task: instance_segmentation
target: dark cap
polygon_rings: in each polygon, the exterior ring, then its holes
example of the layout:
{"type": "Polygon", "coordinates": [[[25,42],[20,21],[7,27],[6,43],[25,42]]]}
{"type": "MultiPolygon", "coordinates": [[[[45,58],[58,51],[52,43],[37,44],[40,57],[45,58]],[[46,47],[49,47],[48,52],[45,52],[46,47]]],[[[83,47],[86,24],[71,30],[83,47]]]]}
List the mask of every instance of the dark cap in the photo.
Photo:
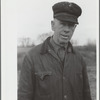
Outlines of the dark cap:
{"type": "Polygon", "coordinates": [[[78,24],[78,18],[81,14],[82,13],[82,9],[76,4],[71,2],[61,2],[54,4],[52,8],[53,9],[54,17],[54,18],[58,18],[57,19],[62,21],[73,22],[77,24],[78,24]]]}

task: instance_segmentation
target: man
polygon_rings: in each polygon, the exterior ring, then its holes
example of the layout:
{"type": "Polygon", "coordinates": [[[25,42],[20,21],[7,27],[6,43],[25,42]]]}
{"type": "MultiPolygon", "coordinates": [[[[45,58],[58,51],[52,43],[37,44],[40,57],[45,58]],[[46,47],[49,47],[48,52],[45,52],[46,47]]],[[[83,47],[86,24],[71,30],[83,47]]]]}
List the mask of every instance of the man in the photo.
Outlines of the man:
{"type": "Polygon", "coordinates": [[[60,2],[55,4],[52,8],[53,8],[54,15],[54,19],[51,23],[52,29],[54,31],[54,35],[53,36],[48,38],[41,44],[37,46],[31,50],[27,53],[24,59],[20,77],[18,95],[18,100],[91,100],[90,91],[87,73],[86,66],[86,65],[83,59],[79,53],[75,51],[70,42],[70,40],[78,23],[78,17],[81,15],[82,11],[80,7],[77,4],[68,2],[60,2]]]}

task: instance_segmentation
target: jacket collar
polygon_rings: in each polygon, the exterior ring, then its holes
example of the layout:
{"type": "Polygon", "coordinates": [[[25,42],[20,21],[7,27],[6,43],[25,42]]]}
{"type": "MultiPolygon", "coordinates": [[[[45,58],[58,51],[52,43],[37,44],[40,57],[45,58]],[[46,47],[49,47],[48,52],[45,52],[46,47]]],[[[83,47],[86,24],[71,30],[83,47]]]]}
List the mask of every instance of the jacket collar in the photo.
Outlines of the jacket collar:
{"type": "MultiPolygon", "coordinates": [[[[41,48],[41,52],[39,53],[44,54],[48,53],[48,46],[52,47],[50,46],[52,46],[50,43],[50,38],[52,37],[48,37],[43,43],[41,48]]],[[[73,47],[71,43],[69,42],[68,41],[67,52],[68,53],[74,53],[73,47]]]]}

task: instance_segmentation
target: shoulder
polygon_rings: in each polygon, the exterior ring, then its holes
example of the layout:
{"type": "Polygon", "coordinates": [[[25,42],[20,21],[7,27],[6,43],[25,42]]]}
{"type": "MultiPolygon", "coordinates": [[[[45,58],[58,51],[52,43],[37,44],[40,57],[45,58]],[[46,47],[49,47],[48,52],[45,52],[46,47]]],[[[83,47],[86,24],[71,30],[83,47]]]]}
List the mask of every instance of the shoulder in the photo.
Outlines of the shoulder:
{"type": "Polygon", "coordinates": [[[85,64],[86,66],[86,61],[85,63],[84,57],[78,49],[74,48],[73,47],[74,54],[80,61],[83,65],[85,64]]]}
{"type": "Polygon", "coordinates": [[[84,60],[84,58],[80,51],[76,48],[73,48],[74,54],[74,55],[80,59],[80,60],[84,60]]]}
{"type": "Polygon", "coordinates": [[[39,55],[40,55],[42,44],[40,44],[36,46],[31,48],[25,55],[25,58],[32,59],[39,55]]]}
{"type": "Polygon", "coordinates": [[[36,46],[29,50],[30,51],[26,53],[29,55],[35,55],[40,54],[41,50],[42,44],[40,44],[36,46]]]}
{"type": "Polygon", "coordinates": [[[74,54],[80,56],[81,57],[82,56],[78,49],[74,48],[73,47],[74,54]]]}

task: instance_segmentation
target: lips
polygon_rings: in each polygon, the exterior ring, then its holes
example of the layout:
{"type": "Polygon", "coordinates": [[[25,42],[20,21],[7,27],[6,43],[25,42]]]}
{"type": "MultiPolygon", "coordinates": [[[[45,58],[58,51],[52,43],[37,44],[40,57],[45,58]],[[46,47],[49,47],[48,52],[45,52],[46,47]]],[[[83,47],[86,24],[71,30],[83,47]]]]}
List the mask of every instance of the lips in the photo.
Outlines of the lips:
{"type": "Polygon", "coordinates": [[[69,36],[67,35],[62,35],[61,33],[61,37],[64,38],[69,38],[69,36]]]}

